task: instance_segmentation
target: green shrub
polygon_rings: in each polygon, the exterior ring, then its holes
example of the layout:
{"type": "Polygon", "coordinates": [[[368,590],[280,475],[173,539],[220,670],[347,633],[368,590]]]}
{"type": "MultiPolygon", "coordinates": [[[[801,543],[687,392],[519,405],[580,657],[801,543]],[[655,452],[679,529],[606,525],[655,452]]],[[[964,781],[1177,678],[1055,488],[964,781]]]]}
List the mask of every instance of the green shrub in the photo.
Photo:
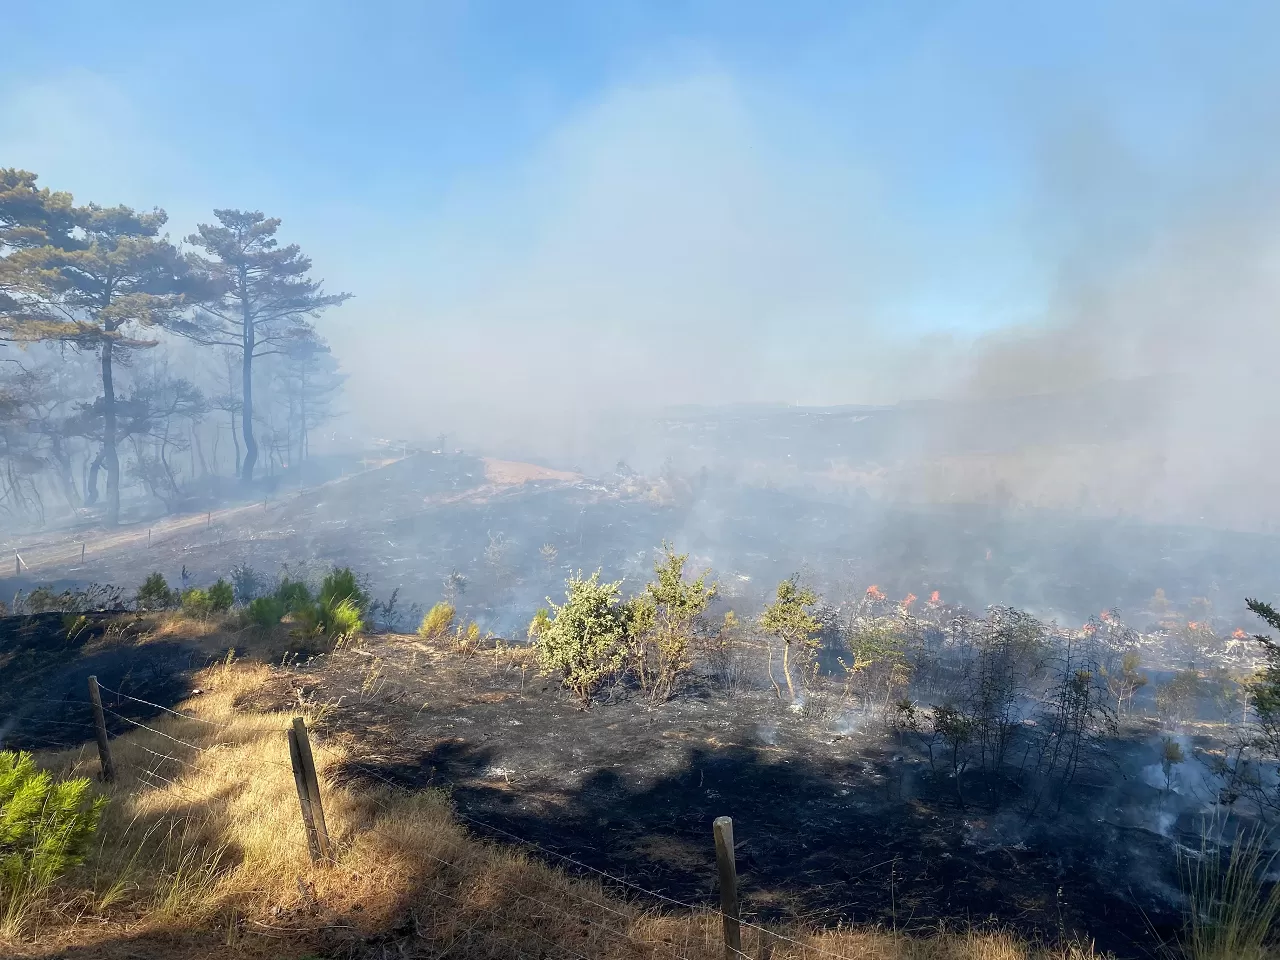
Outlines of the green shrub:
{"type": "Polygon", "coordinates": [[[56,780],[47,771],[37,770],[31,754],[0,751],[0,936],[13,937],[20,935],[51,885],[70,868],[82,862],[99,822],[105,799],[90,796],[90,783],[85,777],[56,780]]]}
{"type": "Polygon", "coordinates": [[[320,628],[328,639],[336,644],[346,642],[360,635],[364,631],[361,609],[352,598],[348,597],[329,607],[318,605],[320,612],[320,628]]]}
{"type": "Polygon", "coordinates": [[[211,611],[217,613],[226,613],[234,603],[234,587],[223,578],[219,578],[208,590],[208,594],[211,611]]]}
{"type": "Polygon", "coordinates": [[[350,601],[361,613],[367,608],[369,601],[368,594],[362,589],[350,568],[335,568],[324,578],[317,598],[320,604],[329,610],[333,610],[344,601],[350,601]]]}
{"type": "Polygon", "coordinates": [[[310,607],[314,602],[311,591],[307,584],[302,581],[291,581],[286,577],[279,583],[273,597],[283,605],[285,613],[296,613],[310,607]]]}
{"type": "Polygon", "coordinates": [[[247,616],[249,621],[260,628],[268,630],[278,625],[288,611],[284,602],[275,596],[257,597],[250,602],[247,608],[247,616]]]}
{"type": "Polygon", "coordinates": [[[548,608],[539,608],[530,622],[527,631],[527,638],[531,644],[535,641],[550,624],[550,617],[548,608]]]}
{"type": "Polygon", "coordinates": [[[176,592],[170,589],[164,576],[157,571],[149,576],[139,588],[136,595],[135,604],[139,611],[153,611],[167,609],[175,605],[177,600],[176,592]]]}
{"type": "Polygon", "coordinates": [[[454,641],[455,649],[466,657],[472,656],[479,648],[481,637],[481,632],[478,624],[473,621],[465,627],[459,626],[455,632],[454,641]]]}
{"type": "Polygon", "coordinates": [[[207,619],[211,611],[211,604],[208,592],[198,588],[190,588],[181,595],[181,609],[184,614],[189,617],[202,620],[207,619]]]}
{"type": "Polygon", "coordinates": [[[454,606],[446,602],[437,602],[424,617],[418,629],[418,634],[425,639],[439,639],[445,635],[451,630],[456,612],[454,606]]]}
{"type": "Polygon", "coordinates": [[[634,631],[636,611],[634,605],[620,600],[621,582],[601,583],[599,570],[585,580],[580,574],[568,581],[565,604],[561,605],[551,603],[552,613],[535,640],[535,649],[543,668],[561,673],[565,684],[581,699],[587,700],[601,683],[622,671],[634,631]]]}

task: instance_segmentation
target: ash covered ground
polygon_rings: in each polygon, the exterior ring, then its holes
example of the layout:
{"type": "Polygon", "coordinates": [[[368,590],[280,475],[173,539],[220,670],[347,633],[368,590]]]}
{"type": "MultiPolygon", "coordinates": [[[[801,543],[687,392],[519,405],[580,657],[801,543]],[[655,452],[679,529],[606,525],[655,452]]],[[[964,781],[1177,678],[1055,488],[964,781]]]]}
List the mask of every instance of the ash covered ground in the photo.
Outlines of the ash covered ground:
{"type": "Polygon", "coordinates": [[[1248,623],[1240,599],[1269,592],[1268,572],[1280,566],[1280,535],[1158,524],[1117,516],[975,504],[909,505],[874,499],[858,488],[842,492],[743,483],[711,471],[643,477],[626,471],[595,478],[468,456],[421,453],[315,487],[281,492],[240,506],[144,522],[108,533],[96,527],[12,538],[4,546],[21,552],[28,567],[9,581],[9,594],[42,583],[111,583],[131,588],[155,570],[177,584],[185,568],[191,584],[206,584],[244,563],[271,579],[286,570],[301,577],[340,563],[367,575],[373,594],[384,599],[397,589],[401,611],[439,599],[451,574],[461,575],[458,608],[496,634],[522,633],[531,611],[562,594],[566,573],[601,568],[606,576],[639,584],[649,577],[654,548],[665,539],[691,554],[692,565],[712,568],[726,600],[751,605],[764,598],[778,581],[797,572],[827,597],[878,586],[892,597],[940,591],[945,601],[980,610],[991,603],[1017,606],[1047,620],[1078,624],[1102,609],[1118,608],[1131,618],[1145,613],[1157,588],[1180,607],[1198,599],[1229,628],[1248,623]]]}
{"type": "MultiPolygon", "coordinates": [[[[1280,561],[1278,538],[1042,511],[891,505],[868,497],[738,484],[711,473],[642,477],[624,469],[597,479],[509,462],[423,452],[318,486],[224,509],[153,523],[106,535],[85,530],[22,545],[32,572],[13,585],[98,581],[135,585],[154,570],[201,585],[246,563],[267,577],[312,575],[337,562],[364,573],[376,598],[399,590],[399,610],[380,614],[390,629],[355,648],[285,667],[248,707],[327,706],[319,735],[357,744],[361,762],[344,773],[353,780],[448,789],[476,831],[506,841],[513,835],[676,899],[709,903],[715,887],[709,822],[718,815],[734,816],[746,904],[757,915],[923,927],[941,922],[991,921],[1040,937],[1085,936],[1122,956],[1148,956],[1154,938],[1172,934],[1182,916],[1176,851],[1193,849],[1214,789],[1198,756],[1218,749],[1213,727],[1186,716],[1178,724],[1189,761],[1161,783],[1162,729],[1151,718],[1154,687],[1189,661],[1247,668],[1244,652],[1174,634],[1149,607],[1158,588],[1174,608],[1192,604],[1226,636],[1245,595],[1268,592],[1264,574],[1280,561]],[[469,657],[395,632],[413,627],[413,604],[430,604],[451,590],[460,611],[495,634],[519,640],[534,608],[562,595],[567,573],[598,568],[636,589],[651,575],[655,546],[666,538],[713,570],[723,589],[714,609],[752,615],[777,581],[797,572],[835,603],[875,585],[891,597],[938,591],[953,610],[1000,602],[1075,624],[1110,606],[1131,613],[1151,682],[1096,756],[1082,763],[1069,789],[1031,811],[1020,788],[966,771],[963,804],[945,764],[932,763],[924,746],[838,695],[833,662],[797,711],[774,693],[762,672],[763,651],[731,692],[702,671],[671,701],[656,705],[623,684],[586,709],[527,663],[487,648],[469,657]]],[[[64,720],[66,744],[87,738],[75,705],[91,672],[110,687],[169,707],[190,693],[190,673],[227,652],[197,638],[141,638],[108,617],[71,632],[60,613],[6,619],[0,636],[6,681],[0,694],[7,743],[50,746],[50,729],[39,722],[64,720]]],[[[144,705],[114,701],[116,733],[148,715],[144,705]]]]}

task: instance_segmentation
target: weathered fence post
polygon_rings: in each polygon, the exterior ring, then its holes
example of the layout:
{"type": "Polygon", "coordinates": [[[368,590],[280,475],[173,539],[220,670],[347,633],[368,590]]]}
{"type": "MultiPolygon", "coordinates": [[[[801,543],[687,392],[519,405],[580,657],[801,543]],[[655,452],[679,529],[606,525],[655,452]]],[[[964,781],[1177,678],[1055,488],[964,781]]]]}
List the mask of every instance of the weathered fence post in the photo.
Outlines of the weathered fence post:
{"type": "Polygon", "coordinates": [[[291,760],[312,862],[333,860],[313,756],[305,723],[302,717],[295,717],[288,732],[291,760]]]}
{"type": "Polygon", "coordinates": [[[150,547],[151,545],[151,532],[152,534],[151,528],[148,528],[147,535],[147,546],[150,547]]]}
{"type": "Polygon", "coordinates": [[[713,828],[718,869],[725,955],[726,960],[734,960],[742,955],[737,881],[733,834],[733,823],[731,817],[717,817],[713,823],[713,828]]]}
{"type": "Polygon", "coordinates": [[[100,692],[96,676],[89,676],[88,681],[88,686],[94,721],[97,742],[100,758],[102,779],[107,782],[115,781],[115,771],[110,750],[100,692]]]}
{"type": "Polygon", "coordinates": [[[82,542],[81,549],[81,554],[80,558],[83,563],[85,556],[85,542],[82,542]]]}

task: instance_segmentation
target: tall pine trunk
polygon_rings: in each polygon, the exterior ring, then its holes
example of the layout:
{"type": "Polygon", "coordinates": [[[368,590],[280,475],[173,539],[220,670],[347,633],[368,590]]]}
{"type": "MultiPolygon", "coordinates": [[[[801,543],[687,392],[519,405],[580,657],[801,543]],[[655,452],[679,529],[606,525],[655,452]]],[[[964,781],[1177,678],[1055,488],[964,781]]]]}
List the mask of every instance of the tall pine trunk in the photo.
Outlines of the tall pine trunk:
{"type": "Polygon", "coordinates": [[[234,411],[230,411],[230,421],[231,433],[233,440],[235,460],[235,475],[239,476],[241,469],[241,454],[239,438],[236,426],[236,419],[234,411]]]}
{"type": "Polygon", "coordinates": [[[112,360],[113,342],[108,338],[103,341],[101,366],[103,390],[103,460],[107,475],[106,525],[111,526],[118,524],[120,511],[120,467],[116,445],[116,400],[114,392],[112,360]]]}
{"type": "Polygon", "coordinates": [[[242,269],[240,284],[243,328],[242,355],[242,432],[245,445],[245,453],[241,473],[241,480],[246,485],[252,482],[254,470],[258,456],[258,447],[253,432],[252,363],[255,344],[255,330],[250,308],[247,273],[242,269]]]}

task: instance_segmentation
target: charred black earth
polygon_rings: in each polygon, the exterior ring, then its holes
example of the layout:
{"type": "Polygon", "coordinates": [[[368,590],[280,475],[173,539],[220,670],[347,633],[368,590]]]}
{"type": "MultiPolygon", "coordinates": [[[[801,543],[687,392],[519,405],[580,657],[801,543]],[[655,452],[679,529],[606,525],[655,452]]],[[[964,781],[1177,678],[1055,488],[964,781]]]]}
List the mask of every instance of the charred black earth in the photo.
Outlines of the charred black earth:
{"type": "MultiPolygon", "coordinates": [[[[568,697],[556,683],[488,651],[467,659],[408,638],[372,637],[364,651],[323,657],[280,677],[255,706],[284,708],[300,698],[329,705],[319,735],[351,744],[360,758],[341,773],[351,781],[447,789],[473,830],[501,842],[524,839],[570,870],[593,868],[678,901],[708,903],[714,899],[715,870],[710,824],[717,815],[733,816],[745,905],[759,917],[792,917],[820,923],[873,922],[909,929],[968,922],[1009,926],[1030,937],[1084,936],[1122,957],[1149,956],[1155,943],[1173,933],[1180,917],[1173,839],[1159,834],[1138,813],[1159,792],[1114,765],[1085,773],[1062,804],[1028,817],[1014,804],[991,805],[978,795],[962,808],[944,775],[869,721],[862,732],[846,715],[834,721],[816,705],[796,713],[765,689],[726,694],[703,685],[659,706],[624,690],[586,709],[568,697]]],[[[1112,746],[1126,768],[1141,769],[1150,733],[1139,729],[1112,746]]]]}

